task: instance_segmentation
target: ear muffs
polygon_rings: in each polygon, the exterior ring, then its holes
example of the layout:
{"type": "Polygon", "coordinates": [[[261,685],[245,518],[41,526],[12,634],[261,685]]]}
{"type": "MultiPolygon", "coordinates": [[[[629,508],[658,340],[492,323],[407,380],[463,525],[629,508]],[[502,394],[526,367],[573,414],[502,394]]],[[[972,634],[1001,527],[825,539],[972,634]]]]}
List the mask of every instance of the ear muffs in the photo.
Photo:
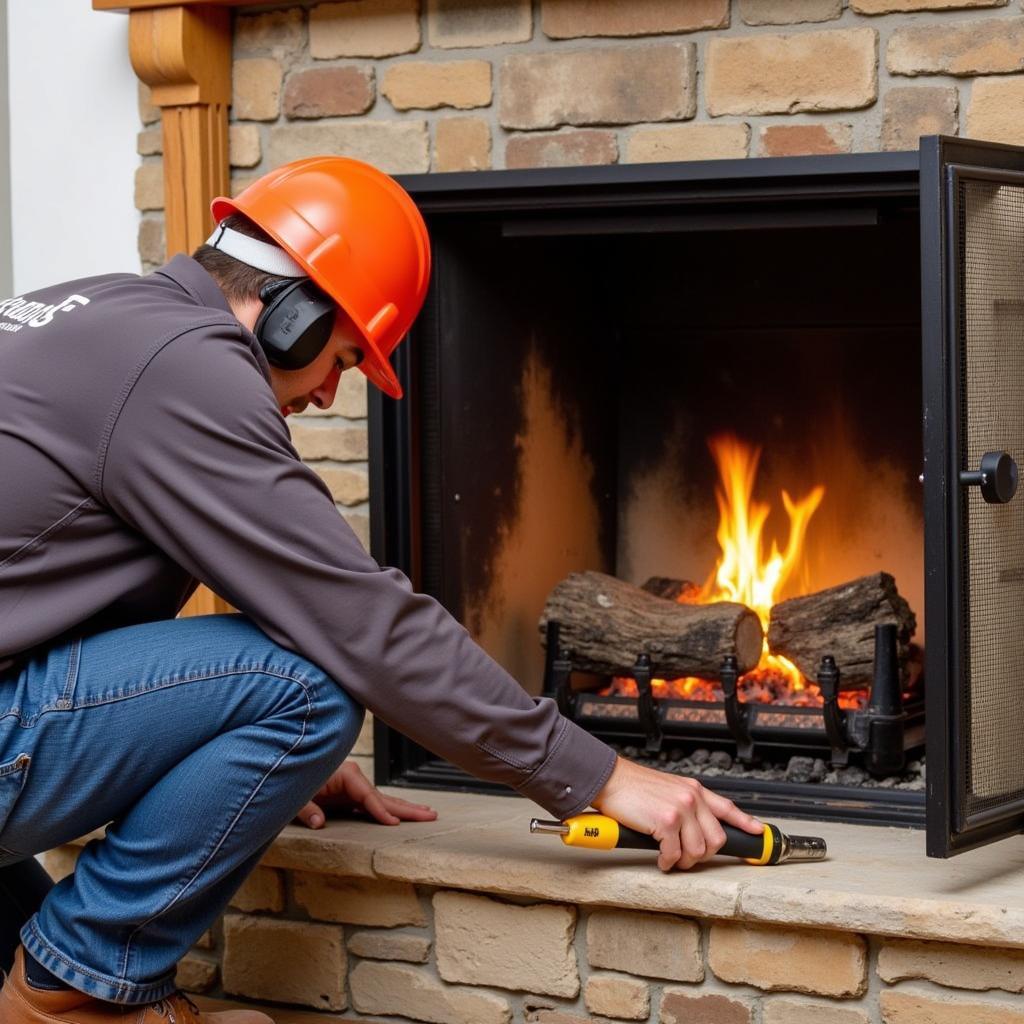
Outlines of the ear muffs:
{"type": "Polygon", "coordinates": [[[298,370],[310,364],[324,348],[332,333],[337,311],[336,304],[308,278],[269,281],[259,292],[264,307],[254,327],[254,333],[270,363],[279,368],[287,370],[298,370]]]}

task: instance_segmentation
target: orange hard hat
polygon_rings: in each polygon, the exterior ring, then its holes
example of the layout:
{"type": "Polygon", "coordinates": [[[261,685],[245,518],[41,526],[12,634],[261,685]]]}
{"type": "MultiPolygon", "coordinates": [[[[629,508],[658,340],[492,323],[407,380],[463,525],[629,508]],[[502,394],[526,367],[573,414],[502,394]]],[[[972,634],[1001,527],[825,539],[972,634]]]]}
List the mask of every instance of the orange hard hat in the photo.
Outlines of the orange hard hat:
{"type": "Polygon", "coordinates": [[[359,364],[368,379],[393,398],[401,398],[402,389],[388,358],[420,311],[428,286],[431,260],[429,238],[423,218],[410,196],[393,178],[364,162],[340,156],[318,156],[290,162],[256,180],[234,198],[219,197],[213,201],[212,212],[217,223],[232,213],[241,213],[270,235],[350,317],[365,340],[364,360],[359,364]]]}

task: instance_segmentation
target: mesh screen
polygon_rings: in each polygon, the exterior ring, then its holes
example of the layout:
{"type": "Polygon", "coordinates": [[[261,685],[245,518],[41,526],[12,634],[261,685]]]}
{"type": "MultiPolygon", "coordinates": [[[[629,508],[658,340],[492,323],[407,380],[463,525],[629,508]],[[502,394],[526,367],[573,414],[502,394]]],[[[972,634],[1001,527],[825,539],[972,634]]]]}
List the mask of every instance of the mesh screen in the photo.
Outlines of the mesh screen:
{"type": "MultiPolygon", "coordinates": [[[[965,811],[969,814],[1004,802],[1024,790],[1024,491],[1006,505],[986,505],[977,486],[962,490],[966,548],[962,553],[967,677],[961,693],[963,720],[967,727],[962,778],[966,781],[965,811]]],[[[960,323],[962,440],[960,469],[977,469],[984,452],[1006,450],[1024,468],[1024,187],[984,181],[960,182],[961,235],[964,294],[960,323]]]]}

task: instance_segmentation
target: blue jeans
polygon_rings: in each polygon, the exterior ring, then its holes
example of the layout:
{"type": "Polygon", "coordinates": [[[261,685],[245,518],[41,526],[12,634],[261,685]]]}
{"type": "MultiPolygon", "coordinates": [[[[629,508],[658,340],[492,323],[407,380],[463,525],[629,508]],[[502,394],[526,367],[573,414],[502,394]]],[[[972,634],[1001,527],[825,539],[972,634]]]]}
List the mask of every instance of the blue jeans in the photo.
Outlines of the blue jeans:
{"type": "Polygon", "coordinates": [[[357,737],[364,710],[310,661],[276,644],[242,615],[220,615],[143,624],[52,645],[27,663],[0,676],[0,870],[110,822],[104,839],[91,841],[81,852],[74,875],[56,885],[21,930],[23,946],[45,967],[72,987],[112,1002],[140,1004],[166,997],[174,990],[175,963],[219,915],[275,837],[345,758],[357,737]]]}

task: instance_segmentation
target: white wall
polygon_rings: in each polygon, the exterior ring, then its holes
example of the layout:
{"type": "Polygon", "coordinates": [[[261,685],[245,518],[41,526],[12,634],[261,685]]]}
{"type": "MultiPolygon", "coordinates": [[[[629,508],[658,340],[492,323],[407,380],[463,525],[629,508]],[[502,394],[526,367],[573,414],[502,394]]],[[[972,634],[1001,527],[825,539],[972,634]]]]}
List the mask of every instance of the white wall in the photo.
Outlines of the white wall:
{"type": "Polygon", "coordinates": [[[139,270],[137,238],[139,215],[134,207],[134,172],[140,161],[135,149],[138,129],[137,82],[128,57],[128,16],[93,11],[89,0],[7,0],[13,280],[15,295],[66,279],[108,272],[139,270]]]}

